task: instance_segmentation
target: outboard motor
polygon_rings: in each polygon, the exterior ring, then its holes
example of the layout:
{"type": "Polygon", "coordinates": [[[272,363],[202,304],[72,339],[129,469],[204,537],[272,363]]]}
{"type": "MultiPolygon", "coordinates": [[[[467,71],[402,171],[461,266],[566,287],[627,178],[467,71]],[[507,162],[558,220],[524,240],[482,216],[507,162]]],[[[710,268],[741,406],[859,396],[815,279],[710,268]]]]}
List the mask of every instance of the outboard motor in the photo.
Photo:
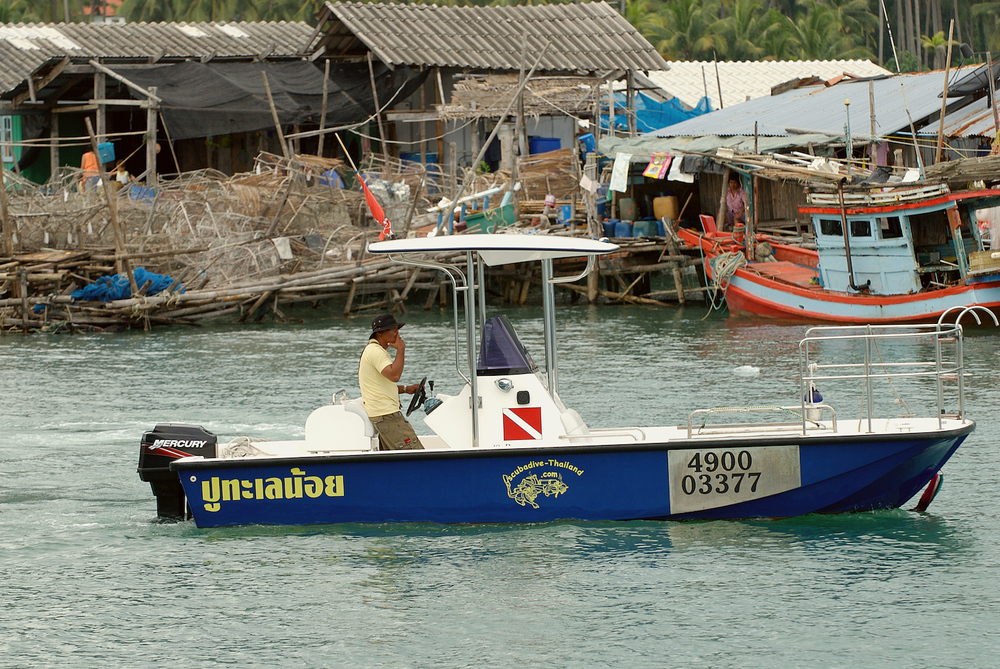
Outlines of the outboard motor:
{"type": "Polygon", "coordinates": [[[169,471],[169,463],[178,458],[190,456],[216,457],[217,436],[200,426],[177,424],[163,424],[155,426],[154,430],[144,433],[141,441],[138,465],[139,479],[150,483],[153,493],[157,499],[157,515],[161,518],[184,519],[186,514],[185,497],[177,474],[169,471]]]}

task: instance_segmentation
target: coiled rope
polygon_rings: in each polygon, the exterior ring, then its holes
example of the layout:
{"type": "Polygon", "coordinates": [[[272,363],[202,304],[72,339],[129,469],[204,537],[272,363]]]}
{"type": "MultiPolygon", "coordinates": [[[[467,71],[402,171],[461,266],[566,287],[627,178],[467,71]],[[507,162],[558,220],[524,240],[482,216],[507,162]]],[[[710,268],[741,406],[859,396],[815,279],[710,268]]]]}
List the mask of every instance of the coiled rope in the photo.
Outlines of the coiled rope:
{"type": "Polygon", "coordinates": [[[708,291],[710,306],[709,312],[706,317],[714,311],[726,308],[725,295],[730,283],[731,277],[740,269],[748,265],[745,256],[740,252],[723,252],[709,260],[712,270],[712,281],[708,291]]]}
{"type": "Polygon", "coordinates": [[[252,444],[255,442],[268,441],[263,438],[253,438],[244,436],[234,438],[220,448],[219,454],[219,458],[228,459],[263,455],[266,453],[252,444]]]}

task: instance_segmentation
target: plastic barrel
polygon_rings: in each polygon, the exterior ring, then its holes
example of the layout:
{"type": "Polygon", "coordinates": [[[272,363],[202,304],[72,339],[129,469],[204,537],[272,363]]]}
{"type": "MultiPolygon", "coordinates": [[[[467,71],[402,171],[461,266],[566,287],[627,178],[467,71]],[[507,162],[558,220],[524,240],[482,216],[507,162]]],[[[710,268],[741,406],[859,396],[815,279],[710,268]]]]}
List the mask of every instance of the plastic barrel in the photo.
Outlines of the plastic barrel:
{"type": "MultiPolygon", "coordinates": [[[[421,154],[418,152],[402,152],[399,154],[400,160],[419,163],[421,162],[421,154]]],[[[427,164],[436,164],[438,156],[436,152],[426,152],[425,155],[427,164]]]]}
{"type": "Polygon", "coordinates": [[[559,150],[561,142],[559,138],[533,136],[529,136],[529,154],[536,154],[559,150]]]}
{"type": "Polygon", "coordinates": [[[624,237],[631,237],[633,233],[633,229],[632,222],[627,220],[618,220],[615,229],[615,237],[623,238],[624,237]]]}
{"type": "Polygon", "coordinates": [[[677,196],[663,196],[654,198],[653,203],[653,211],[656,218],[661,219],[665,216],[673,220],[677,218],[678,214],[678,201],[677,196]]]}
{"type": "Polygon", "coordinates": [[[641,220],[635,222],[633,226],[633,236],[638,237],[650,237],[655,236],[656,230],[655,221],[649,220],[641,220]]]}
{"type": "Polygon", "coordinates": [[[634,221],[637,217],[637,210],[636,201],[632,198],[621,198],[618,202],[620,215],[622,220],[634,221]]]}
{"type": "Polygon", "coordinates": [[[603,222],[603,231],[605,237],[611,238],[616,236],[616,228],[619,221],[618,219],[605,219],[603,222]]]}

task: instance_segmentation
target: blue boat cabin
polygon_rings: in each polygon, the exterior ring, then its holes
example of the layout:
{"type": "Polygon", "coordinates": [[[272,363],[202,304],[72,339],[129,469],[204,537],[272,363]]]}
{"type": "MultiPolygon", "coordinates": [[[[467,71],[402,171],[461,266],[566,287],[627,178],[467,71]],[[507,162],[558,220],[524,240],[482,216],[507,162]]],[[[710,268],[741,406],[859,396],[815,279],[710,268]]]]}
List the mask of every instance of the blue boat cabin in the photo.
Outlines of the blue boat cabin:
{"type": "Polygon", "coordinates": [[[857,207],[854,201],[848,204],[846,219],[849,230],[849,258],[840,209],[813,210],[812,219],[815,232],[821,284],[828,290],[850,292],[852,277],[855,287],[867,286],[870,293],[884,295],[902,295],[941,288],[963,282],[969,273],[969,256],[989,248],[989,236],[976,224],[978,211],[996,204],[996,197],[969,199],[963,202],[961,195],[941,197],[939,192],[924,206],[912,202],[905,206],[878,206],[871,194],[864,196],[866,206],[857,207]],[[953,229],[952,219],[958,223],[957,229],[953,229]]]}

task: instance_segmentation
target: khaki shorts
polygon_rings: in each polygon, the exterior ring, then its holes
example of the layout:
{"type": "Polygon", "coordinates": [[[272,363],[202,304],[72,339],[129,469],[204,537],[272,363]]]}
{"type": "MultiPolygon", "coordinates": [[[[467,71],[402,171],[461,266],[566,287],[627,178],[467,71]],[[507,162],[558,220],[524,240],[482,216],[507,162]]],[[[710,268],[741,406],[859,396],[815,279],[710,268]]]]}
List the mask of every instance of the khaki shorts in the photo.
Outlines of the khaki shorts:
{"type": "Polygon", "coordinates": [[[393,450],[424,449],[412,427],[400,412],[370,418],[379,436],[380,446],[379,450],[393,450]]]}

